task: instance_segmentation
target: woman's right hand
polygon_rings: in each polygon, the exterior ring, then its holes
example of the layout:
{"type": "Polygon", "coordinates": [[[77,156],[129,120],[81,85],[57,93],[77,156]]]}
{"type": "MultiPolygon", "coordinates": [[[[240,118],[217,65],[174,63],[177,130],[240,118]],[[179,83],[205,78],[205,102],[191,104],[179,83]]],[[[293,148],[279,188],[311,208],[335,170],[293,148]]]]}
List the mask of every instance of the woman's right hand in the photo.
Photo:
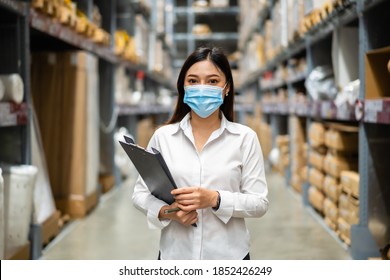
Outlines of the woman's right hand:
{"type": "Polygon", "coordinates": [[[196,210],[190,211],[189,212],[181,210],[175,211],[168,213],[164,212],[167,210],[174,210],[178,208],[178,206],[176,202],[172,203],[174,204],[164,206],[160,209],[159,216],[160,219],[169,219],[174,220],[186,226],[194,224],[198,221],[198,214],[196,210]]]}

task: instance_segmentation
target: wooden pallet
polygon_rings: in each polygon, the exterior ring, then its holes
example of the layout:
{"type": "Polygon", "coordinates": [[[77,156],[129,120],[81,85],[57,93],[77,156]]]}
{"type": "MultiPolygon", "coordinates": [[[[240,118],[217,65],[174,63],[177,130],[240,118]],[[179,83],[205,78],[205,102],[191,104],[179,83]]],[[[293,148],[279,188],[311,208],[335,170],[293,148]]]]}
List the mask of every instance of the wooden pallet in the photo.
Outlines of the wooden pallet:
{"type": "Polygon", "coordinates": [[[57,236],[60,233],[62,226],[60,210],[59,212],[58,210],[53,213],[53,215],[48,218],[42,225],[41,235],[42,245],[45,246],[57,236]]]}
{"type": "Polygon", "coordinates": [[[71,197],[64,199],[56,199],[55,201],[56,205],[61,212],[65,215],[69,215],[70,219],[83,218],[87,216],[96,206],[98,203],[98,195],[97,190],[91,194],[85,197],[75,199],[71,197]]]}
{"type": "Polygon", "coordinates": [[[110,174],[106,175],[100,175],[99,178],[99,182],[102,186],[102,192],[105,193],[106,193],[112,189],[115,185],[115,176],[110,174]]]}
{"type": "Polygon", "coordinates": [[[30,245],[31,247],[29,240],[27,243],[18,250],[11,255],[12,256],[7,257],[8,260],[27,260],[31,259],[30,254],[30,250],[31,252],[30,245]]]}

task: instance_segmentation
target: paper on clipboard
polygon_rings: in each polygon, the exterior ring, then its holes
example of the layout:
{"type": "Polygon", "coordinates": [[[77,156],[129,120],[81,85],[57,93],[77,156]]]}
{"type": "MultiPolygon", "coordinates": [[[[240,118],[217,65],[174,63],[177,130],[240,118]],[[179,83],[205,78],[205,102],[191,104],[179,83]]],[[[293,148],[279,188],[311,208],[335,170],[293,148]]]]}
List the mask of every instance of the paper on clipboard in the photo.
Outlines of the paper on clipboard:
{"type": "Polygon", "coordinates": [[[152,151],[147,150],[135,144],[133,140],[129,136],[124,136],[126,142],[119,141],[119,142],[127,154],[150,191],[154,196],[164,201],[168,204],[172,204],[174,201],[171,191],[177,187],[163,157],[159,151],[153,148],[152,151]]]}

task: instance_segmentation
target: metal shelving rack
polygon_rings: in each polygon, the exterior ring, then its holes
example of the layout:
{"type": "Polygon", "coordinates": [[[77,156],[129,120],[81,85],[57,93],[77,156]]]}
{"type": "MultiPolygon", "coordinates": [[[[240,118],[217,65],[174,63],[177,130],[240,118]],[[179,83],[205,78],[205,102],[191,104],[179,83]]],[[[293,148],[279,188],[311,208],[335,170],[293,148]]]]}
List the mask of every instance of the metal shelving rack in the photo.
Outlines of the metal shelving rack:
{"type": "MultiPolygon", "coordinates": [[[[240,9],[238,5],[238,1],[230,1],[229,6],[223,7],[212,7],[214,6],[200,7],[194,6],[195,1],[187,0],[176,0],[174,8],[174,15],[175,21],[170,35],[173,39],[173,46],[175,57],[173,61],[173,68],[180,69],[186,57],[198,47],[204,45],[215,45],[223,48],[226,54],[231,54],[237,51],[239,47],[237,43],[239,36],[237,28],[239,23],[237,18],[239,14],[240,9]],[[193,29],[196,24],[201,24],[203,23],[209,25],[211,32],[207,34],[194,34],[193,29]]],[[[253,112],[254,108],[244,104],[237,102],[235,107],[236,119],[240,122],[245,122],[245,114],[253,112]]],[[[230,61],[232,69],[236,69],[236,61],[230,61]]]]}
{"type": "Polygon", "coordinates": [[[174,62],[174,68],[180,68],[185,58],[189,54],[194,51],[196,47],[205,43],[214,43],[225,48],[226,51],[231,52],[235,51],[238,47],[236,44],[238,37],[237,29],[226,26],[229,23],[234,22],[239,12],[239,6],[233,5],[226,7],[193,7],[193,1],[189,0],[183,0],[181,1],[176,1],[174,9],[174,17],[176,20],[171,36],[173,37],[174,47],[176,51],[176,58],[174,62]],[[198,35],[193,33],[194,24],[206,22],[208,23],[212,31],[210,34],[198,35]],[[223,17],[224,20],[209,20],[213,17],[223,17]],[[178,30],[180,26],[185,26],[185,29],[178,30]],[[184,47],[179,45],[185,44],[187,45],[184,47]]]}
{"type": "Polygon", "coordinates": [[[31,112],[28,105],[30,101],[30,93],[29,88],[30,82],[29,67],[30,63],[28,51],[29,41],[29,29],[27,16],[28,12],[28,4],[23,2],[7,0],[2,0],[0,3],[0,16],[1,20],[0,27],[0,35],[2,38],[2,43],[0,46],[0,61],[2,61],[0,68],[0,74],[18,73],[22,78],[24,86],[24,96],[23,103],[19,104],[15,104],[10,102],[0,102],[0,141],[1,145],[0,152],[0,161],[15,164],[29,164],[31,161],[30,146],[24,144],[29,142],[29,126],[28,121],[31,112]]]}
{"type": "MultiPolygon", "coordinates": [[[[264,91],[275,91],[281,87],[291,88],[294,79],[264,87],[260,81],[260,77],[267,71],[274,71],[278,65],[285,63],[288,59],[303,55],[307,61],[307,71],[300,79],[305,80],[308,74],[316,66],[330,60],[331,36],[333,30],[345,26],[353,26],[359,29],[359,59],[360,99],[356,107],[349,112],[338,112],[336,107],[332,101],[320,102],[310,102],[306,104],[288,104],[288,108],[282,104],[262,106],[263,114],[270,123],[275,133],[283,130],[275,119],[293,115],[306,119],[306,131],[313,120],[349,123],[359,127],[359,165],[358,170],[360,177],[359,204],[359,224],[351,226],[351,245],[347,246],[342,242],[342,246],[349,251],[353,259],[364,259],[380,256],[380,249],[390,243],[390,177],[386,163],[390,155],[390,89],[388,85],[382,92],[383,96],[374,98],[368,96],[369,92],[366,88],[366,73],[367,67],[366,56],[369,51],[381,50],[385,53],[382,57],[387,62],[390,58],[390,36],[387,36],[389,26],[386,14],[390,7],[390,2],[382,0],[356,0],[348,2],[346,7],[334,11],[329,18],[311,30],[300,40],[293,42],[270,62],[269,60],[264,67],[253,72],[248,77],[242,84],[241,90],[244,92],[256,90],[259,101],[264,91]]],[[[323,226],[328,230],[328,227],[309,204],[307,195],[309,184],[302,185],[302,199],[304,204],[323,226]]],[[[269,0],[269,10],[263,10],[256,29],[261,31],[265,18],[271,14],[275,1],[269,0]]],[[[241,45],[240,51],[245,52],[245,44],[241,45]]],[[[248,37],[245,42],[250,41],[248,37]]],[[[340,240],[333,234],[338,241],[340,240]]]]}
{"type": "MultiPolygon", "coordinates": [[[[117,110],[114,97],[115,87],[115,71],[118,66],[125,66],[129,75],[135,77],[136,71],[143,71],[145,75],[145,88],[152,92],[156,92],[161,87],[168,89],[173,89],[172,82],[158,73],[152,71],[150,65],[138,65],[124,60],[114,54],[114,34],[118,26],[127,29],[129,34],[133,34],[134,19],[131,15],[125,23],[117,18],[117,4],[127,4],[132,15],[141,13],[149,24],[156,24],[153,20],[156,11],[155,6],[156,0],[152,1],[153,9],[149,10],[135,1],[128,1],[114,0],[110,1],[100,0],[81,0],[75,1],[80,9],[91,19],[93,4],[97,5],[102,15],[102,28],[112,35],[109,46],[100,45],[79,34],[74,30],[31,8],[29,1],[5,0],[0,0],[0,35],[2,42],[0,49],[0,74],[19,73],[23,79],[25,96],[22,104],[16,104],[9,102],[0,102],[0,161],[15,164],[31,164],[30,137],[30,127],[32,123],[32,101],[30,95],[30,51],[38,51],[83,50],[98,56],[99,80],[99,102],[100,122],[106,126],[111,123],[117,124],[116,115],[118,110],[125,123],[135,125],[140,115],[167,115],[171,111],[158,105],[132,107],[122,106],[117,110]]],[[[100,163],[104,172],[115,175],[117,184],[119,180],[114,160],[115,149],[114,144],[114,130],[107,131],[101,128],[100,133],[100,163]]],[[[30,255],[32,259],[38,259],[42,252],[41,229],[39,225],[31,225],[30,234],[30,255]]],[[[164,36],[152,32],[149,38],[151,42],[148,50],[149,58],[153,58],[151,53],[154,49],[155,40],[164,40],[164,36]]]]}

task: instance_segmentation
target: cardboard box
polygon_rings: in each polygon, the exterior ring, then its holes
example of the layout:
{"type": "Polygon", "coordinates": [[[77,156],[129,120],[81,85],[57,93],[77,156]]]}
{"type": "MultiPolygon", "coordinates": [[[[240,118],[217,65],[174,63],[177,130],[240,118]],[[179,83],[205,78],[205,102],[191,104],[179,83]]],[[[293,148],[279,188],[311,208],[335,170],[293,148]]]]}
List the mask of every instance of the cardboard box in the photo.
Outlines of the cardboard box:
{"type": "Polygon", "coordinates": [[[314,186],[315,186],[320,190],[324,189],[323,188],[323,183],[325,175],[320,171],[315,168],[310,168],[309,173],[309,183],[314,186]]]}
{"type": "Polygon", "coordinates": [[[314,167],[320,171],[321,171],[325,170],[323,168],[324,155],[323,155],[315,150],[311,149],[309,153],[309,163],[314,167]]]}
{"type": "Polygon", "coordinates": [[[340,237],[347,245],[350,245],[351,243],[351,237],[350,235],[351,225],[346,222],[342,217],[339,217],[337,221],[338,222],[337,225],[340,237]]]}
{"type": "Polygon", "coordinates": [[[311,205],[317,210],[322,213],[323,211],[325,195],[319,190],[314,186],[310,186],[308,192],[308,199],[311,205]]]}
{"type": "Polygon", "coordinates": [[[344,191],[356,197],[357,199],[359,196],[359,185],[360,177],[358,173],[354,171],[342,171],[340,175],[340,179],[343,190],[344,191]]]}
{"type": "Polygon", "coordinates": [[[302,118],[295,116],[290,116],[289,119],[289,131],[291,142],[292,143],[298,145],[296,146],[303,144],[306,140],[306,120],[302,118]]]}
{"type": "Polygon", "coordinates": [[[324,181],[323,190],[327,197],[333,201],[333,202],[338,203],[339,198],[342,191],[342,188],[340,184],[339,185],[339,180],[329,175],[326,175],[324,179],[324,181]]]}
{"type": "Polygon", "coordinates": [[[365,87],[366,85],[365,92],[366,92],[365,99],[379,99],[387,97],[390,97],[390,82],[389,73],[387,69],[387,65],[390,58],[390,47],[383,48],[377,49],[367,52],[365,58],[365,87]]]}
{"type": "Polygon", "coordinates": [[[350,225],[359,223],[359,200],[347,194],[343,193],[340,195],[339,202],[339,216],[343,218],[350,225]]]}
{"type": "Polygon", "coordinates": [[[155,130],[154,123],[153,119],[150,116],[149,118],[145,118],[141,120],[138,122],[137,131],[137,144],[142,147],[146,148],[155,130]]]}
{"type": "Polygon", "coordinates": [[[272,131],[270,125],[264,122],[261,122],[260,126],[260,130],[259,139],[261,146],[264,158],[267,160],[272,149],[272,131]]]}
{"type": "Polygon", "coordinates": [[[293,173],[290,181],[290,185],[294,188],[293,189],[299,193],[303,192],[302,191],[302,183],[303,183],[301,178],[299,174],[294,173],[294,175],[293,173]]]}
{"type": "Polygon", "coordinates": [[[314,122],[310,124],[309,131],[309,142],[311,147],[317,148],[323,146],[325,143],[324,138],[325,140],[325,131],[326,131],[325,127],[322,123],[316,122],[314,122]]]}
{"type": "Polygon", "coordinates": [[[325,132],[325,145],[329,148],[334,149],[338,151],[353,153],[357,153],[358,151],[358,132],[349,132],[332,129],[330,129],[325,132]]]}
{"type": "Polygon", "coordinates": [[[277,147],[280,148],[286,146],[288,147],[290,139],[289,140],[289,135],[277,135],[275,140],[276,144],[277,147]]]}
{"type": "Polygon", "coordinates": [[[331,199],[327,198],[325,198],[324,201],[324,215],[330,219],[333,223],[337,223],[337,220],[339,216],[339,210],[336,204],[331,199]]]}
{"type": "Polygon", "coordinates": [[[307,161],[303,154],[302,156],[302,151],[301,153],[291,153],[291,163],[290,165],[291,169],[291,173],[298,173],[301,171],[302,167],[306,166],[307,162],[307,161]]]}
{"type": "Polygon", "coordinates": [[[341,172],[344,171],[348,170],[357,171],[358,167],[358,162],[356,159],[343,157],[341,156],[335,156],[330,153],[329,153],[325,156],[324,161],[324,169],[326,173],[336,178],[340,178],[341,172]]]}

